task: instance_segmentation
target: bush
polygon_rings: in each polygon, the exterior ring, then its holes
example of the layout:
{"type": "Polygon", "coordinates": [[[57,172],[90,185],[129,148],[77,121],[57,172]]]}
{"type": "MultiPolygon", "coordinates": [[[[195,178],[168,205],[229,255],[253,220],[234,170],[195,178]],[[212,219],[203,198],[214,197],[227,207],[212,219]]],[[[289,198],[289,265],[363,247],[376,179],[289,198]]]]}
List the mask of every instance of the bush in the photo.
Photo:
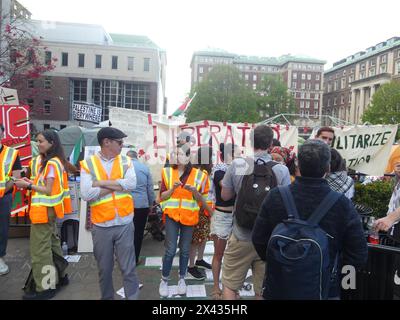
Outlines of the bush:
{"type": "Polygon", "coordinates": [[[385,217],[388,210],[388,206],[391,196],[393,188],[393,181],[378,180],[364,185],[360,183],[355,183],[355,193],[354,202],[358,204],[362,204],[373,209],[372,215],[377,218],[385,217]]]}

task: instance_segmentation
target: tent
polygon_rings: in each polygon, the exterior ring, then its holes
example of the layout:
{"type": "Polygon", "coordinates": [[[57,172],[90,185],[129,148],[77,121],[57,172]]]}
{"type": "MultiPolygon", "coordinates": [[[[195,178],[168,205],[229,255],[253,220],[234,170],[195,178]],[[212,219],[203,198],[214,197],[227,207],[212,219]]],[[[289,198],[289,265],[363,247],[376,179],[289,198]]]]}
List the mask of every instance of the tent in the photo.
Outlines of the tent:
{"type": "Polygon", "coordinates": [[[83,159],[83,152],[85,146],[98,146],[97,133],[100,129],[100,127],[85,128],[77,126],[71,126],[63,129],[58,132],[60,139],[61,143],[63,146],[66,157],[69,158],[71,163],[75,165],[79,160],[83,159]]]}

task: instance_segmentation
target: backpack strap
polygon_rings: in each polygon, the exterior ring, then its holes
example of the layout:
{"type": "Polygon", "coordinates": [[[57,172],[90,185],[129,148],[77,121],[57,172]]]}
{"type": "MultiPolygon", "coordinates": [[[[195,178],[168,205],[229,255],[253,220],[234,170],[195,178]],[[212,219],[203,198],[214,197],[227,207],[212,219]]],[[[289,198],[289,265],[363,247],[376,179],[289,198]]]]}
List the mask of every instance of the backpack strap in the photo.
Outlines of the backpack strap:
{"type": "Polygon", "coordinates": [[[337,201],[342,195],[343,194],[331,190],[315,210],[307,221],[310,225],[318,225],[319,223],[331,208],[337,201]]]}
{"type": "Polygon", "coordinates": [[[288,214],[288,218],[291,219],[295,218],[296,219],[300,219],[299,216],[294,200],[294,199],[291,193],[289,186],[279,186],[278,188],[284,203],[286,210],[288,214]]]}

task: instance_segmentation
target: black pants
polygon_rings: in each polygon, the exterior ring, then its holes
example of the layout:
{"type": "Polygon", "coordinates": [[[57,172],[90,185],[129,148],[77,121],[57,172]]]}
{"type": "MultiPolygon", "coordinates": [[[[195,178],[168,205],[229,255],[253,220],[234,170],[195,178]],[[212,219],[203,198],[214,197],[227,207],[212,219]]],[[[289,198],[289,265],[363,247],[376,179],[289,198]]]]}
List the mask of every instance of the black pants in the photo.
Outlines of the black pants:
{"type": "Polygon", "coordinates": [[[5,196],[0,198],[0,258],[4,257],[6,255],[6,251],[8,239],[9,225],[10,219],[10,215],[12,203],[12,194],[10,193],[5,195],[5,196]]]}
{"type": "Polygon", "coordinates": [[[139,260],[142,243],[144,232],[145,227],[147,222],[148,215],[150,210],[149,208],[135,208],[134,211],[134,225],[135,229],[134,234],[134,244],[135,248],[136,262],[140,261],[139,260]]]}

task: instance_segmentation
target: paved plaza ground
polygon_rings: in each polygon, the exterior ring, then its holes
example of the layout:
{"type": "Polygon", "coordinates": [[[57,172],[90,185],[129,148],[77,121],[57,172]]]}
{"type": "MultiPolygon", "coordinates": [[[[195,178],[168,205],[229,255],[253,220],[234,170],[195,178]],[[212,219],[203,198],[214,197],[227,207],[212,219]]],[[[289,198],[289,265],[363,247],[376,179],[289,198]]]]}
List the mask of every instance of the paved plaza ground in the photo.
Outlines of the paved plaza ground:
{"type": "MultiPolygon", "coordinates": [[[[10,272],[6,275],[0,277],[0,300],[21,300],[23,293],[22,289],[30,269],[29,238],[16,238],[9,240],[7,255],[5,259],[10,268],[10,272]]],[[[76,263],[70,263],[67,270],[70,278],[70,284],[62,289],[53,299],[60,300],[96,300],[100,298],[100,294],[96,262],[92,253],[81,254],[80,262],[76,263]]],[[[159,300],[160,298],[158,291],[161,275],[160,266],[145,266],[146,257],[157,257],[156,262],[164,254],[164,243],[153,239],[149,233],[144,239],[141,253],[143,262],[137,268],[139,279],[144,285],[140,292],[140,299],[147,300],[159,300]]],[[[193,299],[198,300],[211,299],[212,281],[208,280],[199,281],[195,280],[186,280],[187,285],[204,285],[207,296],[201,298],[175,297],[171,299],[193,299]]],[[[122,288],[122,278],[116,261],[113,275],[114,281],[114,289],[117,291],[122,288]]],[[[174,266],[171,273],[171,278],[170,285],[176,285],[178,280],[178,267],[174,266]]],[[[207,260],[211,259],[211,254],[204,256],[207,260]]],[[[123,299],[117,294],[115,294],[115,299],[123,299]]],[[[192,288],[200,289],[197,286],[192,288]]]]}

